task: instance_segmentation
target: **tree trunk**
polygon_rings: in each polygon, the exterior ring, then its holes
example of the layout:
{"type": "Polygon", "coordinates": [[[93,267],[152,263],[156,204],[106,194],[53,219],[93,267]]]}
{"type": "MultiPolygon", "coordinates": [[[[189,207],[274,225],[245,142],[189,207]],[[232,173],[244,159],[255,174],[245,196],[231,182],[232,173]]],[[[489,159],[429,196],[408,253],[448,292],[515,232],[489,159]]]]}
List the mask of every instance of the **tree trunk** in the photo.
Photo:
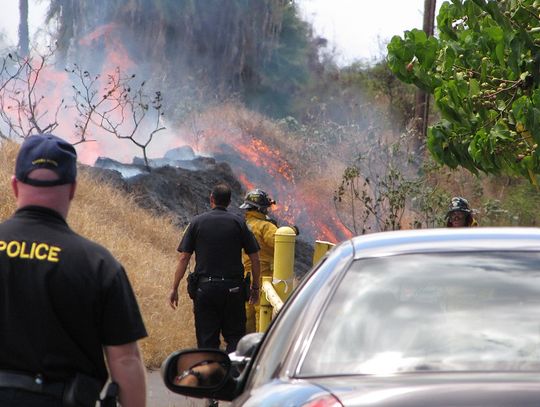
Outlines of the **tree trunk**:
{"type": "MultiPolygon", "coordinates": [[[[415,105],[414,136],[413,150],[416,156],[422,156],[421,154],[424,147],[427,131],[429,109],[430,95],[421,89],[416,90],[415,105]]],[[[432,36],[434,31],[436,0],[424,0],[423,30],[425,31],[428,36],[432,36]]]]}
{"type": "Polygon", "coordinates": [[[29,54],[29,38],[28,15],[28,0],[19,0],[19,16],[20,16],[18,32],[18,49],[20,56],[25,57],[29,54]]]}

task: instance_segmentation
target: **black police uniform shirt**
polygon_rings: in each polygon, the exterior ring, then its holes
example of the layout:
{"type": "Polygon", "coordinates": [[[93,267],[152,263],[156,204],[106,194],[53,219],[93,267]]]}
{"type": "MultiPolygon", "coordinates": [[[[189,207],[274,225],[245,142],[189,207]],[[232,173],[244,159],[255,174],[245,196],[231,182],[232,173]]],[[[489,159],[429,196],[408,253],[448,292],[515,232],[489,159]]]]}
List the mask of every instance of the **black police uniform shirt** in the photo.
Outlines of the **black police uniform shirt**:
{"type": "Polygon", "coordinates": [[[101,345],[119,345],[133,342],[147,335],[135,296],[122,266],[105,248],[75,233],[57,212],[45,208],[29,206],[18,210],[12,217],[0,225],[0,369],[39,374],[52,381],[70,379],[77,371],[99,379],[104,383],[108,376],[101,345]]]}
{"type": "Polygon", "coordinates": [[[196,252],[196,262],[195,271],[202,276],[207,276],[242,279],[244,274],[241,249],[250,255],[259,251],[259,246],[253,234],[249,229],[244,219],[238,215],[228,212],[225,208],[216,207],[211,210],[195,217],[187,227],[177,251],[191,253],[196,252]]]}

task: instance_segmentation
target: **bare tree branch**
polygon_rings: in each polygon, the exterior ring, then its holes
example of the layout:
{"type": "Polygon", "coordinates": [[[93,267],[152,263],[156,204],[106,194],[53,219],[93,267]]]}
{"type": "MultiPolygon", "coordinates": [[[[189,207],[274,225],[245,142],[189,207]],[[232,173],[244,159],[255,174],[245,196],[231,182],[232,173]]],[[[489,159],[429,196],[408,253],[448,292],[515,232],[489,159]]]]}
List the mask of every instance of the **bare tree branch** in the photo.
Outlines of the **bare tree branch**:
{"type": "Polygon", "coordinates": [[[102,92],[98,91],[101,81],[100,75],[93,76],[87,71],[75,65],[69,72],[75,76],[77,84],[73,85],[75,106],[79,115],[76,126],[81,141],[87,141],[93,127],[100,129],[121,140],[130,140],[135,146],[141,150],[146,169],[150,170],[148,154],[148,147],[157,133],[165,129],[162,123],[162,94],[157,90],[152,98],[146,93],[145,82],[135,87],[135,75],[124,75],[118,67],[114,72],[108,75],[102,92]]]}
{"type": "Polygon", "coordinates": [[[3,137],[8,138],[19,137],[24,138],[33,133],[37,132],[41,133],[53,131],[58,125],[58,116],[64,100],[53,101],[38,93],[38,87],[45,70],[49,68],[52,57],[55,49],[49,48],[47,53],[34,56],[22,57],[12,52],[3,58],[0,73],[0,120],[6,124],[8,133],[3,137]],[[52,112],[47,109],[47,105],[54,106],[52,112]]]}

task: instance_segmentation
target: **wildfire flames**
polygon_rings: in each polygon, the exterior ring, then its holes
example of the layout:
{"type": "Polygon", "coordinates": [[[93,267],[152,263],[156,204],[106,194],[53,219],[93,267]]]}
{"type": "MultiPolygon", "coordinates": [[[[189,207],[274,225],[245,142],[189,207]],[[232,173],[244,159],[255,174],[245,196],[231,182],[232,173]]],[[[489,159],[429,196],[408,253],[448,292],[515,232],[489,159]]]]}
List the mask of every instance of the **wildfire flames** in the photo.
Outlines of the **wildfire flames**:
{"type": "MultiPolygon", "coordinates": [[[[296,180],[294,169],[277,148],[270,146],[249,132],[244,132],[240,135],[225,134],[221,131],[215,131],[212,137],[206,138],[205,149],[217,159],[229,163],[246,191],[258,187],[268,192],[278,202],[272,209],[272,215],[285,224],[298,226],[305,240],[317,239],[338,242],[352,236],[351,232],[338,220],[331,196],[319,196],[310,185],[304,185],[296,180]]],[[[104,59],[111,62],[105,70],[118,66],[126,72],[134,65],[119,39],[118,28],[114,23],[97,29],[80,41],[81,45],[87,45],[104,43],[107,57],[104,59]]]]}
{"type": "MultiPolygon", "coordinates": [[[[33,124],[25,120],[24,106],[32,106],[34,117],[42,130],[56,133],[74,142],[80,141],[74,139],[73,127],[79,117],[74,105],[73,99],[74,79],[67,70],[57,70],[51,60],[46,64],[46,57],[41,55],[34,58],[21,60],[20,64],[27,62],[29,66],[27,77],[24,71],[9,82],[9,86],[2,90],[0,96],[5,113],[16,126],[20,123],[18,133],[26,134],[27,129],[35,128],[33,124]]],[[[97,49],[103,62],[96,72],[89,73],[101,77],[96,90],[101,91],[105,86],[108,76],[114,74],[118,70],[127,74],[135,68],[135,63],[131,60],[127,51],[120,40],[119,27],[115,24],[108,24],[97,29],[80,40],[78,44],[88,49],[89,54],[98,55],[97,49]]],[[[98,157],[115,155],[118,159],[129,160],[137,150],[123,141],[122,145],[129,148],[118,148],[118,140],[102,131],[90,125],[85,139],[90,142],[78,144],[77,148],[80,162],[92,165],[98,157]]]]}
{"type": "MultiPolygon", "coordinates": [[[[339,221],[330,194],[326,192],[319,194],[319,189],[313,185],[316,181],[297,180],[295,169],[279,150],[247,132],[225,134],[220,130],[210,137],[206,134],[204,145],[205,152],[212,154],[218,161],[224,161],[230,164],[235,174],[246,190],[258,187],[268,192],[277,203],[272,209],[271,215],[279,220],[280,225],[297,225],[305,241],[324,240],[336,243],[352,236],[351,232],[339,221]]],[[[100,75],[103,79],[113,70],[119,68],[125,73],[136,66],[130,58],[117,33],[118,27],[113,23],[97,29],[80,40],[79,45],[89,48],[89,52],[101,48],[103,64],[100,75]]],[[[79,144],[77,148],[81,162],[92,164],[100,156],[114,157],[124,161],[134,151],[125,148],[126,142],[113,137],[95,138],[100,142],[79,144]]],[[[49,89],[53,85],[53,91],[48,92],[49,97],[47,102],[52,106],[65,98],[66,94],[72,90],[68,76],[63,72],[43,70],[44,83],[41,89],[49,89]]],[[[76,119],[76,114],[64,110],[59,120],[58,134],[72,135],[72,126],[76,119]]],[[[160,144],[157,139],[153,144],[160,144]]],[[[212,133],[211,129],[206,133],[212,133]]]]}
{"type": "Polygon", "coordinates": [[[243,135],[238,137],[230,136],[224,141],[225,137],[211,137],[212,142],[205,145],[218,160],[229,162],[235,174],[246,190],[261,188],[277,201],[276,205],[272,206],[270,215],[276,217],[281,225],[296,225],[306,241],[323,240],[337,243],[352,236],[351,232],[340,222],[336,215],[331,196],[319,196],[317,187],[313,193],[314,188],[308,183],[297,182],[294,176],[294,169],[278,150],[267,145],[264,141],[249,135],[243,135]]]}
{"type": "Polygon", "coordinates": [[[280,152],[269,148],[262,140],[253,138],[244,144],[236,145],[239,154],[252,163],[258,163],[259,166],[268,170],[271,175],[280,175],[285,180],[291,183],[294,183],[294,179],[290,165],[280,156],[280,152]]]}

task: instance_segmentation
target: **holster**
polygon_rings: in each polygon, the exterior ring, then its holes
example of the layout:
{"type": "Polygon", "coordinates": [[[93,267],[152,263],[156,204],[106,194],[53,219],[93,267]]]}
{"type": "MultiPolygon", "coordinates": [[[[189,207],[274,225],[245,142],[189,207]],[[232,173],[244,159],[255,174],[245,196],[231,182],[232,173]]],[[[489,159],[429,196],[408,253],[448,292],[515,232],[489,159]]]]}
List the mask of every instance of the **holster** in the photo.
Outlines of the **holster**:
{"type": "Polygon", "coordinates": [[[114,382],[110,382],[107,387],[107,389],[105,393],[104,398],[100,400],[100,407],[117,407],[117,398],[119,393],[119,389],[118,384],[114,382]]]}
{"type": "Polygon", "coordinates": [[[63,397],[63,407],[95,407],[96,401],[99,400],[101,389],[102,391],[102,385],[101,381],[93,377],[79,373],[77,373],[73,378],[66,382],[63,397]]]}
{"type": "Polygon", "coordinates": [[[186,279],[187,281],[187,291],[189,296],[193,301],[196,297],[196,292],[198,287],[199,275],[198,273],[194,272],[190,273],[189,273],[186,279]]]}

